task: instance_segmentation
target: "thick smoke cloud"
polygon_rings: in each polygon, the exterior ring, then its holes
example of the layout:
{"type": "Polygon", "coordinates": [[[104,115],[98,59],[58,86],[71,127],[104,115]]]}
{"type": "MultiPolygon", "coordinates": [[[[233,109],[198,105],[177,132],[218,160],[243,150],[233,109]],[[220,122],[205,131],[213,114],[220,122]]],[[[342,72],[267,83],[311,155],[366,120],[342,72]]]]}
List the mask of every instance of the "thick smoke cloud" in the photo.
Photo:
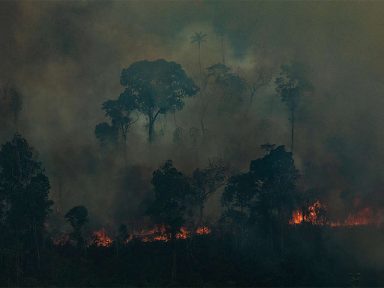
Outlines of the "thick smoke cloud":
{"type": "MultiPolygon", "coordinates": [[[[238,107],[218,113],[214,108],[223,104],[223,98],[213,92],[207,95],[210,108],[205,120],[210,140],[194,147],[190,134],[191,128],[200,128],[201,96],[188,100],[183,111],[163,117],[156,127],[159,134],[157,144],[147,145],[144,117],[130,130],[128,144],[129,165],[125,171],[120,151],[107,155],[103,154],[94,135],[94,126],[105,119],[100,105],[104,100],[117,98],[122,90],[119,80],[121,70],[137,60],[162,58],[180,63],[193,78],[198,82],[197,47],[190,43],[192,33],[201,31],[207,34],[207,41],[202,46],[202,63],[205,68],[222,60],[220,31],[224,32],[226,64],[252,84],[259,69],[271,72],[272,77],[277,75],[280,65],[298,60],[308,66],[308,77],[316,89],[301,102],[298,118],[295,158],[303,176],[304,188],[310,188],[330,205],[334,214],[346,213],[356,197],[360,199],[362,204],[381,205],[384,170],[382,165],[384,138],[382,108],[384,104],[382,77],[384,43],[382,14],[384,3],[376,2],[207,1],[190,1],[6,1],[0,3],[0,29],[1,37],[0,82],[14,84],[23,96],[23,108],[16,129],[24,135],[38,151],[52,182],[52,197],[56,202],[57,209],[64,211],[80,202],[88,207],[95,222],[116,222],[133,221],[143,210],[141,203],[149,197],[151,171],[167,159],[174,159],[176,166],[189,173],[196,167],[205,165],[210,158],[221,157],[235,169],[246,169],[250,160],[263,155],[259,147],[264,142],[289,145],[289,123],[286,108],[274,91],[273,83],[259,90],[252,104],[244,103],[238,107]],[[182,144],[174,144],[173,133],[178,126],[182,132],[182,144]]],[[[16,128],[6,124],[1,133],[1,142],[7,140],[16,128]]],[[[212,200],[208,210],[217,211],[218,203],[212,200]]]]}

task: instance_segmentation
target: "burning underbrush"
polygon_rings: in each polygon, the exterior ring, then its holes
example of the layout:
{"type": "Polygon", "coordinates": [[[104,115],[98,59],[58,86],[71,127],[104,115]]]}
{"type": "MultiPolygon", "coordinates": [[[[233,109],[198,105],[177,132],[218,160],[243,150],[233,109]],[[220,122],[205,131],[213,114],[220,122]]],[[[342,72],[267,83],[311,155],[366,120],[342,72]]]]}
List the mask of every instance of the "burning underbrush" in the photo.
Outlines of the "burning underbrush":
{"type": "Polygon", "coordinates": [[[327,213],[327,207],[317,200],[312,204],[300,209],[295,210],[292,214],[292,218],[290,219],[289,224],[294,225],[298,225],[302,224],[307,223],[314,225],[324,225],[332,227],[341,227],[364,226],[370,225],[373,226],[381,226],[383,223],[384,215],[382,210],[375,210],[371,208],[367,207],[362,208],[358,209],[354,212],[349,214],[346,218],[339,220],[328,219],[327,213]]]}
{"type": "MultiPolygon", "coordinates": [[[[172,235],[168,232],[164,226],[156,226],[158,227],[147,229],[142,229],[131,233],[127,235],[126,239],[120,239],[123,244],[127,244],[131,241],[152,242],[159,241],[163,242],[167,242],[172,239],[172,235]]],[[[86,246],[106,247],[110,247],[114,243],[118,237],[111,237],[103,227],[102,229],[95,231],[91,233],[91,237],[86,241],[86,246]]],[[[184,240],[193,236],[199,236],[206,235],[211,233],[211,229],[206,226],[201,226],[194,230],[189,230],[185,227],[181,227],[178,233],[175,234],[175,238],[180,240],[184,240]]],[[[74,245],[74,241],[71,239],[70,234],[65,233],[53,239],[53,244],[56,246],[74,245]]]]}
{"type": "MultiPolygon", "coordinates": [[[[341,220],[336,220],[328,218],[327,207],[319,201],[316,201],[306,207],[293,211],[292,216],[288,223],[291,225],[297,225],[308,224],[312,225],[334,227],[376,226],[378,227],[382,225],[384,220],[384,215],[382,210],[375,210],[368,207],[357,209],[355,213],[351,213],[341,220]]],[[[173,238],[180,240],[184,240],[194,236],[206,235],[211,233],[211,228],[205,226],[201,226],[195,229],[189,229],[186,227],[181,227],[179,231],[173,235],[162,225],[149,228],[140,228],[135,230],[123,237],[114,235],[107,232],[105,228],[91,232],[91,236],[85,241],[87,246],[106,247],[112,246],[116,241],[122,244],[126,244],[132,241],[138,241],[146,243],[159,241],[162,242],[168,242],[173,238]]],[[[77,242],[72,239],[71,235],[66,233],[54,238],[52,243],[56,246],[75,245],[77,242]]]]}

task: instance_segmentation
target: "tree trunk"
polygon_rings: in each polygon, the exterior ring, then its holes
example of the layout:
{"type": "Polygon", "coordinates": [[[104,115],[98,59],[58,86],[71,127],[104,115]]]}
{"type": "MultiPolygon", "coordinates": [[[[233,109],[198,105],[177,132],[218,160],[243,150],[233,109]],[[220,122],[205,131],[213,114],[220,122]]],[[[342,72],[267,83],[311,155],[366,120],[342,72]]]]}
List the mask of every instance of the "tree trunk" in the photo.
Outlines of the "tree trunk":
{"type": "Polygon", "coordinates": [[[205,128],[203,116],[200,120],[201,128],[202,132],[202,136],[206,135],[205,134],[205,128]]]}
{"type": "Polygon", "coordinates": [[[149,117],[149,121],[148,134],[149,132],[148,137],[148,139],[150,143],[153,143],[154,139],[154,127],[155,119],[153,117],[149,117]]]}
{"type": "Polygon", "coordinates": [[[40,253],[39,244],[36,224],[34,220],[33,227],[33,229],[35,245],[36,250],[37,262],[37,266],[40,271],[41,263],[40,253]]]}
{"type": "Polygon", "coordinates": [[[171,238],[172,246],[172,259],[171,276],[171,283],[176,283],[177,269],[177,261],[176,244],[176,234],[172,232],[171,238]]]}
{"type": "Polygon", "coordinates": [[[127,138],[126,140],[127,136],[125,135],[123,135],[123,141],[124,141],[123,145],[124,161],[125,168],[127,168],[127,138]]]}
{"type": "Polygon", "coordinates": [[[224,41],[224,35],[221,35],[221,40],[222,56],[222,62],[225,66],[225,56],[224,41]]]}
{"type": "Polygon", "coordinates": [[[295,120],[294,116],[295,112],[294,109],[291,109],[291,151],[293,154],[294,148],[294,126],[295,120]]]}
{"type": "Polygon", "coordinates": [[[200,78],[200,83],[202,80],[202,74],[201,59],[201,44],[199,41],[198,46],[198,62],[199,66],[200,78]]]}
{"type": "Polygon", "coordinates": [[[203,216],[204,206],[202,205],[200,205],[199,218],[199,226],[202,226],[203,222],[202,224],[203,220],[203,216]]]}

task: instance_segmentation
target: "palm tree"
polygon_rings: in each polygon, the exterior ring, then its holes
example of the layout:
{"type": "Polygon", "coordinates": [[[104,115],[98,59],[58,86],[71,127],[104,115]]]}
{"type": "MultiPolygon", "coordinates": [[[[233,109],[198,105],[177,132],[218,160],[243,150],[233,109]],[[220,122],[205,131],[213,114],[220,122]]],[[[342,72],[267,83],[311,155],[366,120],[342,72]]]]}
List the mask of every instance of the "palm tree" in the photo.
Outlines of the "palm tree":
{"type": "Polygon", "coordinates": [[[202,73],[201,62],[201,43],[206,41],[207,34],[205,34],[201,32],[195,32],[193,36],[192,34],[191,40],[191,43],[197,43],[198,47],[198,60],[199,66],[200,78],[202,73]]]}

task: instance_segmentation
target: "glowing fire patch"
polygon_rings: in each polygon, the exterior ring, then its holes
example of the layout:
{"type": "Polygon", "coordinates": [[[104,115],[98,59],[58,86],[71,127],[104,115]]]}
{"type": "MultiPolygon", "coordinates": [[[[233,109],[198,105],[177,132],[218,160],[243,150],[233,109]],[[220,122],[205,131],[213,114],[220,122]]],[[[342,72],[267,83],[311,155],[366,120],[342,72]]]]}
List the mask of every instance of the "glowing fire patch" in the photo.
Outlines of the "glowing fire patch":
{"type": "Polygon", "coordinates": [[[92,237],[91,246],[92,244],[99,247],[107,247],[111,246],[113,241],[112,240],[107,234],[104,228],[101,229],[92,233],[92,237]]]}
{"type": "Polygon", "coordinates": [[[196,229],[196,234],[199,235],[206,235],[211,233],[211,231],[209,227],[203,226],[196,229]]]}
{"type": "MultiPolygon", "coordinates": [[[[156,228],[147,230],[142,230],[137,233],[133,233],[135,234],[133,238],[141,240],[143,242],[149,242],[160,241],[167,242],[171,240],[171,236],[170,234],[166,232],[165,226],[161,226],[156,228]]],[[[190,231],[185,227],[181,227],[179,232],[175,235],[176,239],[179,239],[184,240],[190,238],[193,233],[190,231]]],[[[205,226],[201,226],[203,227],[198,227],[195,231],[196,236],[197,235],[206,235],[211,233],[211,229],[205,226]]]]}
{"type": "Polygon", "coordinates": [[[304,219],[303,214],[301,211],[297,210],[292,213],[292,217],[290,221],[289,220],[289,224],[293,225],[296,224],[300,224],[302,223],[304,219]]]}
{"type": "MultiPolygon", "coordinates": [[[[142,242],[153,242],[157,241],[166,242],[170,241],[172,237],[166,230],[165,226],[158,226],[151,229],[143,229],[139,231],[135,232],[128,237],[124,242],[126,244],[134,239],[136,239],[142,242]]],[[[91,238],[88,242],[88,246],[106,247],[110,247],[113,243],[112,239],[107,233],[104,228],[93,232],[91,238]]],[[[67,244],[71,244],[70,238],[68,234],[64,234],[52,240],[55,246],[63,246],[67,244]]],[[[187,239],[194,234],[185,227],[181,227],[179,232],[175,235],[176,239],[183,240],[187,239]]],[[[211,233],[211,229],[207,226],[198,227],[195,231],[195,235],[206,235],[211,233]]]]}
{"type": "Polygon", "coordinates": [[[353,214],[349,214],[347,218],[341,221],[325,221],[321,214],[327,208],[318,201],[317,201],[310,205],[306,208],[302,210],[297,210],[293,212],[288,224],[294,225],[298,225],[304,223],[309,223],[315,225],[327,225],[331,227],[349,227],[353,226],[374,225],[381,225],[382,221],[382,217],[380,217],[379,213],[374,213],[373,210],[367,207],[359,210],[353,214]],[[306,212],[304,214],[303,210],[306,212]]]}
{"type": "Polygon", "coordinates": [[[305,209],[301,210],[297,210],[292,213],[292,217],[289,222],[289,224],[294,225],[301,224],[304,222],[320,225],[325,224],[324,221],[320,215],[322,210],[325,210],[325,207],[318,201],[317,201],[310,205],[305,209]]]}

